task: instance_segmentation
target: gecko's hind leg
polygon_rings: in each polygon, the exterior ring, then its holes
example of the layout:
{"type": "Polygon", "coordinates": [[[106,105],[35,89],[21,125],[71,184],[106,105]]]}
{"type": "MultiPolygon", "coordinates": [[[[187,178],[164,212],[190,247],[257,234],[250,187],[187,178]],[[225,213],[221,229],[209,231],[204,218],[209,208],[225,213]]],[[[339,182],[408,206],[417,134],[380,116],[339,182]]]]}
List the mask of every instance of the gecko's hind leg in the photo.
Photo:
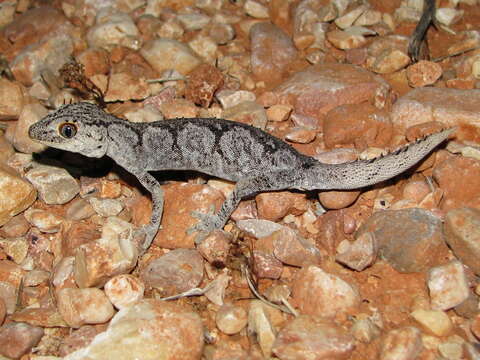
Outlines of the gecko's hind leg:
{"type": "Polygon", "coordinates": [[[142,185],[151,193],[152,199],[152,214],[150,223],[142,226],[135,231],[134,237],[143,237],[143,240],[141,244],[141,252],[144,253],[150,246],[160,227],[160,224],[163,212],[163,206],[164,198],[163,191],[159,182],[148,172],[136,173],[134,174],[142,185]]]}
{"type": "Polygon", "coordinates": [[[252,196],[259,192],[266,191],[282,190],[288,188],[295,187],[296,179],[297,175],[289,173],[288,170],[263,174],[255,177],[239,181],[232,192],[223,203],[219,211],[215,215],[213,212],[209,213],[192,212],[192,216],[200,220],[197,224],[188,229],[187,232],[191,233],[197,231],[199,232],[195,240],[197,245],[202,242],[209,233],[216,229],[222,229],[225,225],[233,211],[235,210],[242,199],[252,196]]]}

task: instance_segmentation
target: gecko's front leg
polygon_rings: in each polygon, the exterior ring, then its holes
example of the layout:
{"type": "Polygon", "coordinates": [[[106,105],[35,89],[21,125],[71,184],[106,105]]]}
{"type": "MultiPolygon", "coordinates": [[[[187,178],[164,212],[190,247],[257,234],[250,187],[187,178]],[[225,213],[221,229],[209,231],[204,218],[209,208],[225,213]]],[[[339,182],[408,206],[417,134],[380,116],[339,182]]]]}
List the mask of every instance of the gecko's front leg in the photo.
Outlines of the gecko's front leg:
{"type": "Polygon", "coordinates": [[[137,172],[132,172],[143,186],[151,193],[152,199],[152,214],[150,223],[136,230],[136,235],[144,235],[143,243],[141,245],[142,252],[145,252],[150,246],[160,227],[163,210],[164,195],[160,184],[150,173],[146,172],[139,173],[137,172]]]}

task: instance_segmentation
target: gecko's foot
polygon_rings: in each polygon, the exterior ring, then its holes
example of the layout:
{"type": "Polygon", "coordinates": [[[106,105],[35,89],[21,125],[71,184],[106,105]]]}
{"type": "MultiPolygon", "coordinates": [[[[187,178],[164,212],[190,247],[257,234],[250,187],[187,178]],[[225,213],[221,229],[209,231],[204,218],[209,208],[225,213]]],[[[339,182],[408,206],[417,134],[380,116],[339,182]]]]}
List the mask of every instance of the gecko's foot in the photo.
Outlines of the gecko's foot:
{"type": "Polygon", "coordinates": [[[187,234],[191,234],[197,232],[198,233],[195,239],[195,243],[198,244],[202,242],[213,230],[221,228],[222,224],[221,220],[218,216],[214,214],[214,210],[213,205],[211,209],[208,213],[197,212],[199,211],[192,211],[191,216],[200,220],[199,222],[186,230],[187,234]]]}

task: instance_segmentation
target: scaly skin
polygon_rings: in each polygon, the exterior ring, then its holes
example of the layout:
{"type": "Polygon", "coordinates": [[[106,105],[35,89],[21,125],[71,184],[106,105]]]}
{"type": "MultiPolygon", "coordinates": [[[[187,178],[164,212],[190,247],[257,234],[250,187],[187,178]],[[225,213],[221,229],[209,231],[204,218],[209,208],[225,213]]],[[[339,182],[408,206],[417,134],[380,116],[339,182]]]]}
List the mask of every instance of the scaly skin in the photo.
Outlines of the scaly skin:
{"type": "Polygon", "coordinates": [[[108,114],[96,106],[88,103],[67,104],[30,127],[29,134],[31,138],[49,146],[97,158],[106,155],[135,176],[152,195],[153,209],[151,222],[141,230],[146,235],[143,245],[145,250],[149,247],[160,226],[163,207],[163,194],[160,184],[148,171],[171,170],[193,170],[236,182],[236,188],[225,201],[217,214],[194,214],[202,220],[193,228],[204,235],[212,230],[222,228],[241,200],[260,192],[290,189],[313,190],[355,189],[375,184],[394,177],[416,164],[449,136],[454,130],[450,129],[431,135],[383,157],[368,161],[358,161],[335,165],[324,164],[311,157],[302,154],[284,142],[256,128],[240,123],[219,119],[200,118],[174,119],[148,123],[131,123],[108,114]],[[65,124],[69,124],[69,131],[62,134],[65,124]]]}

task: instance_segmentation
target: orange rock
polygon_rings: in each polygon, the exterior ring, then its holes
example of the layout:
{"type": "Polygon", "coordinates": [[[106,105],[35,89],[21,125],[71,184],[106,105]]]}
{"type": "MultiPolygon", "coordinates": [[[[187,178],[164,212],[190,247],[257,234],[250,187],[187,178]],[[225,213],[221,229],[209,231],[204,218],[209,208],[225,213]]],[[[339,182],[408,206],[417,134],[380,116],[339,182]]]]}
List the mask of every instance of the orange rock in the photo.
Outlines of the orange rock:
{"type": "Polygon", "coordinates": [[[191,216],[192,211],[208,212],[213,204],[217,212],[225,198],[221,192],[206,185],[202,185],[185,183],[174,183],[163,186],[165,194],[165,200],[164,211],[162,219],[162,227],[157,234],[154,241],[155,245],[169,249],[182,248],[193,248],[195,238],[198,233],[186,234],[186,230],[198,222],[198,219],[191,216]]]}
{"type": "Polygon", "coordinates": [[[480,198],[478,195],[480,192],[480,161],[474,159],[461,156],[452,156],[436,166],[433,173],[434,178],[444,192],[444,197],[440,208],[446,211],[461,207],[467,207],[480,208],[480,198]]]}
{"type": "Polygon", "coordinates": [[[307,202],[305,194],[292,193],[287,191],[284,192],[262,193],[255,197],[259,217],[265,219],[273,221],[277,221],[289,214],[300,215],[307,210],[307,202]]]}

